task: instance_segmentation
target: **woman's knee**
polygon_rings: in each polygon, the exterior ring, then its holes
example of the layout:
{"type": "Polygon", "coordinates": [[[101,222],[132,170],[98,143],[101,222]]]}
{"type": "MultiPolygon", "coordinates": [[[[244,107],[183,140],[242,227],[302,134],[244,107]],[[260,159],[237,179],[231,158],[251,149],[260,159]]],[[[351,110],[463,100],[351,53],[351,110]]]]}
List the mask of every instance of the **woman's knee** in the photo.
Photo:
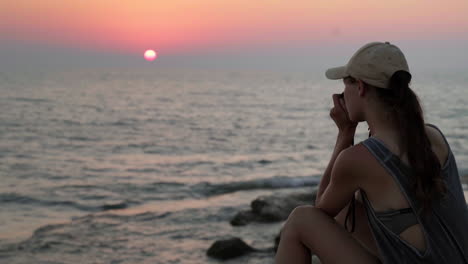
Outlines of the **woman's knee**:
{"type": "Polygon", "coordinates": [[[313,211],[320,210],[315,207],[311,205],[300,205],[302,206],[297,206],[297,207],[293,209],[288,218],[288,222],[290,218],[291,219],[294,221],[302,219],[305,217],[309,217],[316,212],[313,211]]]}
{"type": "Polygon", "coordinates": [[[319,213],[317,207],[306,205],[302,205],[304,206],[299,206],[294,209],[290,214],[281,232],[281,236],[297,236],[306,228],[305,224],[314,222],[315,215],[319,213]]]}

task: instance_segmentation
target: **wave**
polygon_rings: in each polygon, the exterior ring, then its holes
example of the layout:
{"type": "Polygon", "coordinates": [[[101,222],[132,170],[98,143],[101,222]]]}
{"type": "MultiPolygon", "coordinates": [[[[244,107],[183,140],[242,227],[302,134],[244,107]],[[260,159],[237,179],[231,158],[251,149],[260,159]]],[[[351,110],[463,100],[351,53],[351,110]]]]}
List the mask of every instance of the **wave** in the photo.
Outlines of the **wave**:
{"type": "Polygon", "coordinates": [[[126,202],[106,203],[99,205],[94,206],[92,205],[87,205],[72,201],[49,200],[36,198],[19,194],[13,193],[0,193],[0,204],[19,204],[32,205],[49,206],[53,207],[58,206],[65,207],[69,207],[84,211],[95,212],[103,211],[120,209],[124,209],[128,207],[132,203],[125,201],[126,202]]]}
{"type": "Polygon", "coordinates": [[[240,191],[267,190],[313,186],[317,185],[319,181],[318,177],[308,176],[295,177],[278,176],[270,178],[218,183],[202,182],[194,184],[188,184],[177,182],[162,182],[160,181],[147,184],[119,184],[102,186],[90,185],[69,185],[57,187],[60,193],[76,194],[76,199],[70,200],[64,197],[55,197],[49,198],[37,197],[16,193],[0,193],[0,205],[4,206],[9,204],[32,205],[46,207],[66,207],[88,212],[101,212],[111,210],[117,210],[126,209],[132,206],[139,205],[150,201],[179,200],[196,197],[201,198],[231,193],[240,191]],[[101,194],[102,190],[109,194],[101,194]]]}
{"type": "MultiPolygon", "coordinates": [[[[137,213],[139,214],[120,215],[109,213],[93,213],[71,218],[70,220],[59,223],[47,224],[39,227],[32,231],[31,236],[17,242],[10,243],[0,240],[0,259],[13,255],[19,250],[23,252],[32,252],[49,251],[54,248],[65,248],[69,250],[75,250],[86,249],[90,243],[98,237],[111,240],[110,242],[114,242],[113,236],[108,234],[110,229],[115,232],[120,232],[125,236],[132,235],[125,229],[115,228],[130,222],[135,222],[139,224],[146,224],[153,225],[154,221],[162,219],[171,216],[171,212],[160,213],[150,212],[137,213]]],[[[107,243],[99,243],[99,245],[93,245],[93,247],[102,247],[107,248],[107,243]]]]}
{"type": "Polygon", "coordinates": [[[48,99],[38,98],[34,98],[16,97],[10,97],[12,98],[7,98],[10,100],[23,102],[40,103],[45,103],[52,102],[52,101],[48,99]]]}
{"type": "MultiPolygon", "coordinates": [[[[157,200],[178,200],[196,197],[205,197],[231,193],[239,191],[264,190],[268,190],[314,186],[319,183],[319,178],[312,176],[300,176],[296,177],[277,176],[269,178],[217,183],[207,182],[201,182],[193,184],[189,184],[185,183],[168,181],[160,181],[144,184],[120,184],[101,186],[78,186],[75,188],[97,189],[116,194],[121,193],[130,193],[134,194],[131,199],[138,201],[136,204],[157,200]]],[[[62,188],[71,188],[70,191],[73,191],[74,186],[63,186],[62,188]]],[[[123,201],[127,197],[120,197],[123,201]]]]}
{"type": "Polygon", "coordinates": [[[319,183],[319,179],[315,177],[309,176],[297,177],[275,176],[277,177],[262,179],[258,179],[247,181],[242,181],[225,183],[215,184],[204,182],[196,184],[192,187],[197,191],[209,196],[213,195],[217,195],[235,192],[239,191],[243,191],[265,189],[272,189],[295,188],[301,187],[314,186],[319,183]]]}

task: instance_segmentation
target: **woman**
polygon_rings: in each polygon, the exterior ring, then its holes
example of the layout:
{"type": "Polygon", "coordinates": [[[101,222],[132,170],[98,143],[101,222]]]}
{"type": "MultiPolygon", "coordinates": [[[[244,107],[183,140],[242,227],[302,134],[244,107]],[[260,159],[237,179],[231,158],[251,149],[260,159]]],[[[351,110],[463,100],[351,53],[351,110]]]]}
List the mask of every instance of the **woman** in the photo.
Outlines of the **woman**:
{"type": "Polygon", "coordinates": [[[292,212],[284,226],[276,258],[276,263],[310,263],[312,251],[324,263],[468,263],[468,212],[454,157],[444,136],[435,126],[425,124],[417,97],[409,87],[411,77],[405,57],[398,47],[389,43],[373,42],[362,47],[354,54],[346,66],[329,69],[325,75],[330,79],[344,79],[344,99],[339,95],[333,95],[334,106],[331,110],[330,115],[338,127],[338,136],[332,157],[319,186],[315,206],[300,206],[292,212]],[[367,121],[370,131],[370,137],[359,144],[352,146],[357,123],[367,121]],[[350,219],[352,228],[348,233],[347,215],[350,219]]]}

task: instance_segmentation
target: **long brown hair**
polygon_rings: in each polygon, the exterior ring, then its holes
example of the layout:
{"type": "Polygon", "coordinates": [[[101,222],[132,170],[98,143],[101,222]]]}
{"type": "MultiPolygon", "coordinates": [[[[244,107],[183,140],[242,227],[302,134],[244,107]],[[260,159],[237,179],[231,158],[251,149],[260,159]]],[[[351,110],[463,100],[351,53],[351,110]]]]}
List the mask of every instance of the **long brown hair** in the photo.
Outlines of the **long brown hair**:
{"type": "Polygon", "coordinates": [[[405,71],[398,71],[394,73],[389,82],[389,89],[375,88],[378,98],[388,106],[399,127],[400,151],[407,154],[408,160],[413,173],[412,182],[412,188],[418,200],[421,204],[422,212],[425,214],[429,212],[433,201],[440,198],[446,193],[447,189],[446,185],[442,178],[441,171],[441,166],[437,157],[432,150],[430,141],[426,133],[422,109],[417,96],[409,86],[412,77],[411,74],[405,71]]]}

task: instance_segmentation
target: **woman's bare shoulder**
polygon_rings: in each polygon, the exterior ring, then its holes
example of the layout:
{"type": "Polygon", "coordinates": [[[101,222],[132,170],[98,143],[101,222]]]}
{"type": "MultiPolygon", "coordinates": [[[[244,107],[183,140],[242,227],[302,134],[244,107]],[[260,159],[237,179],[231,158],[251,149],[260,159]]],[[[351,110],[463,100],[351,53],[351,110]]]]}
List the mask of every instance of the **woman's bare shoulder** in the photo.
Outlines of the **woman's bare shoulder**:
{"type": "Polygon", "coordinates": [[[446,160],[448,156],[449,148],[445,141],[443,136],[440,131],[432,126],[428,125],[426,125],[426,133],[428,137],[431,144],[432,149],[438,158],[442,166],[444,165],[446,160]]]}
{"type": "Polygon", "coordinates": [[[440,131],[434,127],[430,125],[426,125],[425,128],[427,136],[428,135],[430,142],[431,140],[431,145],[440,146],[445,146],[446,144],[444,139],[440,131]]]}
{"type": "Polygon", "coordinates": [[[372,160],[373,158],[372,154],[367,149],[362,142],[360,143],[355,145],[347,149],[347,157],[353,161],[357,161],[362,162],[368,160],[372,160]]]}
{"type": "Polygon", "coordinates": [[[369,197],[374,197],[378,194],[383,194],[388,195],[389,191],[394,187],[393,179],[379,161],[367,148],[363,143],[360,143],[350,148],[347,156],[351,159],[350,163],[353,164],[350,168],[353,172],[360,188],[366,192],[369,197]]]}
{"type": "Polygon", "coordinates": [[[370,170],[373,170],[378,163],[376,159],[362,143],[360,143],[346,149],[346,153],[345,158],[348,164],[350,164],[349,169],[353,170],[357,175],[365,175],[363,172],[370,170]]]}

